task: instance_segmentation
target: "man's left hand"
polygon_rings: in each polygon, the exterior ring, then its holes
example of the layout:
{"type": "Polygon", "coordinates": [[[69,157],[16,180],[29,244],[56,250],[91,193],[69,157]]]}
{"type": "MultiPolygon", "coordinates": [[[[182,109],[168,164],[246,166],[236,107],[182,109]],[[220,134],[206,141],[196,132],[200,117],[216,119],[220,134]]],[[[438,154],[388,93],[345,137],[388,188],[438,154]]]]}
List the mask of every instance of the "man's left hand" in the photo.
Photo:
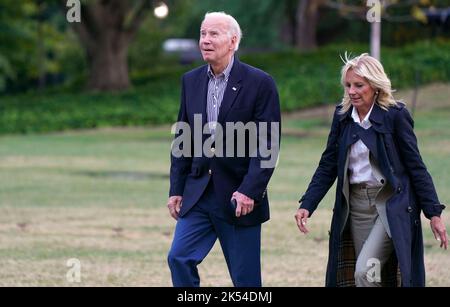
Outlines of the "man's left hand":
{"type": "Polygon", "coordinates": [[[241,193],[237,191],[233,193],[232,198],[236,200],[237,205],[235,215],[236,213],[236,217],[244,216],[251,213],[253,211],[254,207],[254,200],[241,193]]]}

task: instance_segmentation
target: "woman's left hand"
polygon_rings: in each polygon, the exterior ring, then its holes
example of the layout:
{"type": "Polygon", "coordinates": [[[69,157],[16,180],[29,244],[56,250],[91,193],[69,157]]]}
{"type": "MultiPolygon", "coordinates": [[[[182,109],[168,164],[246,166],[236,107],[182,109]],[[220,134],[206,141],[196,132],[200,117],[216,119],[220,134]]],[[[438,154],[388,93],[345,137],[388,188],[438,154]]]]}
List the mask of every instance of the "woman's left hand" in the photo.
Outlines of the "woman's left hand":
{"type": "Polygon", "coordinates": [[[431,218],[430,224],[431,228],[436,240],[440,241],[440,248],[445,247],[443,248],[447,249],[448,243],[447,234],[445,226],[443,222],[440,217],[436,216],[435,216],[431,218]]]}

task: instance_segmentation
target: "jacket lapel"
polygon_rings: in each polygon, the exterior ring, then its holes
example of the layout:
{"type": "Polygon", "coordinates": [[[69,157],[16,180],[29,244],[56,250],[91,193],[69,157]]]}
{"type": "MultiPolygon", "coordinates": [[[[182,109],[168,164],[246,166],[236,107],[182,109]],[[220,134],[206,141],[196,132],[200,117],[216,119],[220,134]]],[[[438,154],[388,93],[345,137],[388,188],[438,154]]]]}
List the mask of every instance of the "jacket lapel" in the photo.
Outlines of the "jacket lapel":
{"type": "Polygon", "coordinates": [[[375,133],[375,144],[374,149],[370,148],[380,168],[381,173],[387,180],[390,186],[394,189],[397,185],[397,181],[395,177],[391,172],[392,168],[387,151],[385,145],[385,135],[392,132],[392,128],[386,124],[385,116],[388,112],[384,110],[377,104],[373,108],[370,118],[371,123],[373,128],[377,133],[375,133]]]}
{"type": "Polygon", "coordinates": [[[377,146],[377,142],[376,137],[377,139],[376,133],[373,127],[372,125],[372,127],[368,129],[364,129],[360,127],[357,128],[359,128],[359,132],[358,134],[364,144],[370,151],[373,155],[376,160],[380,159],[379,158],[377,146]]]}
{"type": "Polygon", "coordinates": [[[236,58],[235,59],[232,70],[231,70],[229,78],[220,109],[219,113],[218,122],[223,124],[228,113],[232,107],[235,102],[238,95],[242,87],[241,80],[242,82],[242,74],[240,61],[236,58]]]}
{"type": "Polygon", "coordinates": [[[384,110],[377,104],[375,104],[372,110],[372,112],[369,118],[373,128],[379,133],[389,133],[390,131],[389,127],[386,126],[384,118],[387,113],[388,112],[384,110]]]}
{"type": "Polygon", "coordinates": [[[207,103],[208,83],[207,66],[205,66],[205,69],[203,69],[198,78],[196,83],[196,87],[198,90],[199,95],[195,97],[199,97],[201,99],[195,99],[191,100],[193,101],[192,106],[193,114],[201,114],[202,116],[202,130],[203,128],[207,122],[207,116],[206,107],[207,103]]]}
{"type": "Polygon", "coordinates": [[[383,134],[389,133],[389,129],[384,125],[384,117],[386,112],[377,105],[379,104],[375,104],[370,115],[369,119],[372,125],[371,129],[364,129],[358,126],[353,120],[351,116],[353,110],[352,106],[346,113],[341,116],[341,122],[349,124],[349,129],[346,130],[348,131],[344,136],[344,149],[346,150],[360,138],[378,161],[379,157],[377,142],[377,137],[375,132],[383,134]],[[370,131],[373,129],[374,131],[370,131]]]}

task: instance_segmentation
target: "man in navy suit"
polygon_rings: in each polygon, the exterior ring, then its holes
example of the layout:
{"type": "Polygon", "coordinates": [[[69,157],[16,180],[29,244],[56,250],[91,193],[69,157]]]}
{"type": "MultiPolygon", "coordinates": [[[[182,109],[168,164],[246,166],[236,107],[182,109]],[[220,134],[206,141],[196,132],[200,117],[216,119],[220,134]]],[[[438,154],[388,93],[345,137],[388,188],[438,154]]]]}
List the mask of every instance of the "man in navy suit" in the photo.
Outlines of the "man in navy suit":
{"type": "Polygon", "coordinates": [[[220,242],[233,284],[238,287],[257,287],[262,286],[260,256],[261,224],[269,219],[269,209],[267,186],[274,170],[278,156],[281,120],[278,93],[273,79],[266,73],[239,61],[235,54],[238,49],[241,37],[241,28],[233,17],[222,12],[206,14],[201,26],[199,46],[206,65],[185,74],[182,79],[181,103],[171,157],[169,210],[171,215],[177,222],[173,240],[168,259],[173,285],[177,287],[195,287],[201,285],[197,267],[207,255],[218,238],[220,242]]]}

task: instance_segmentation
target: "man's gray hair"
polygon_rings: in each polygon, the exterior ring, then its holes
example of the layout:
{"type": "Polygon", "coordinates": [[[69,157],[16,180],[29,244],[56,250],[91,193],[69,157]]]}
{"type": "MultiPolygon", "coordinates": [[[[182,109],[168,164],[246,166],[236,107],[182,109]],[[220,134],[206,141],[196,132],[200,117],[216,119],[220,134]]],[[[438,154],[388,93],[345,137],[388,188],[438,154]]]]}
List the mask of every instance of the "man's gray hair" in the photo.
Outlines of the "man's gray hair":
{"type": "Polygon", "coordinates": [[[229,27],[229,31],[228,33],[230,37],[235,36],[237,38],[235,50],[236,52],[239,48],[240,43],[242,36],[242,32],[239,24],[234,17],[224,12],[209,12],[205,14],[204,20],[208,17],[220,17],[228,21],[229,27]]]}

